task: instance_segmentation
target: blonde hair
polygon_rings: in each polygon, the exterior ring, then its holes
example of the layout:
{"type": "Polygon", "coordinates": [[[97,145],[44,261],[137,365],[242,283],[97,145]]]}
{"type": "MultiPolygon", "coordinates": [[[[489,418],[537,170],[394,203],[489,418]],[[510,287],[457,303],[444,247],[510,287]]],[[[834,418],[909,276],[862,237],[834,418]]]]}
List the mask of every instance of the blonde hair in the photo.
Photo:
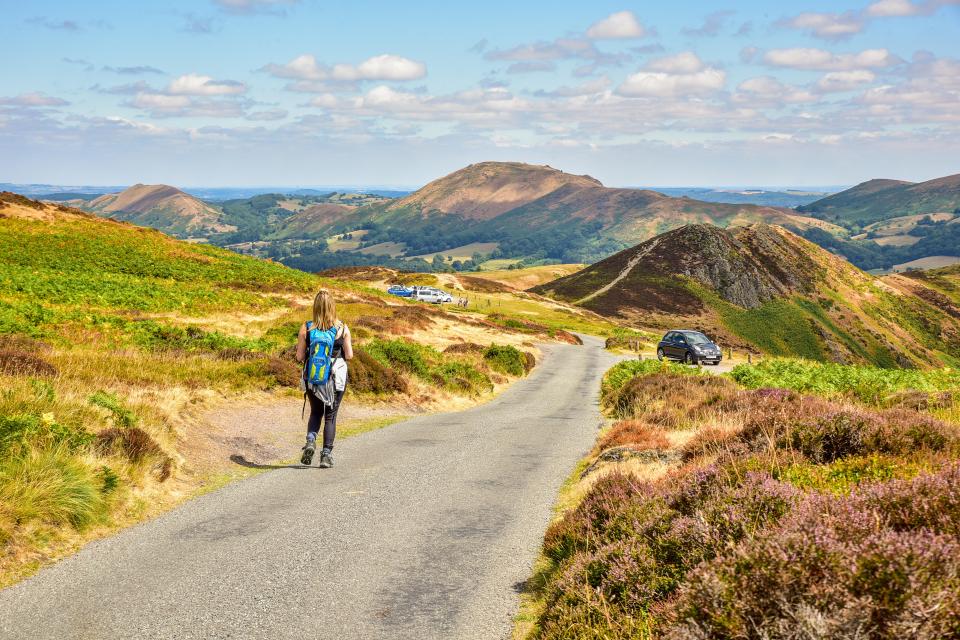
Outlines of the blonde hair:
{"type": "Polygon", "coordinates": [[[338,321],[335,302],[332,296],[327,290],[321,289],[316,295],[313,305],[313,327],[324,330],[331,328],[336,325],[338,321]]]}

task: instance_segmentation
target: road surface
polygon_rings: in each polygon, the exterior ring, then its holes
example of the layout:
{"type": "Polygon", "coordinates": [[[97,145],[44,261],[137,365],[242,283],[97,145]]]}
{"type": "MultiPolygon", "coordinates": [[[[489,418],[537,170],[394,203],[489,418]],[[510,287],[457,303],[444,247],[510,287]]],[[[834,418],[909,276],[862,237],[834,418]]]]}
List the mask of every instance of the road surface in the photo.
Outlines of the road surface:
{"type": "Polygon", "coordinates": [[[88,546],[75,555],[0,593],[0,639],[81,639],[336,638],[498,639],[509,635],[521,584],[529,575],[560,484],[592,445],[601,419],[596,405],[601,374],[620,358],[604,351],[600,340],[586,338],[585,346],[553,345],[535,371],[491,402],[466,411],[418,418],[338,443],[334,470],[293,466],[272,470],[191,501],[165,515],[88,546]]]}

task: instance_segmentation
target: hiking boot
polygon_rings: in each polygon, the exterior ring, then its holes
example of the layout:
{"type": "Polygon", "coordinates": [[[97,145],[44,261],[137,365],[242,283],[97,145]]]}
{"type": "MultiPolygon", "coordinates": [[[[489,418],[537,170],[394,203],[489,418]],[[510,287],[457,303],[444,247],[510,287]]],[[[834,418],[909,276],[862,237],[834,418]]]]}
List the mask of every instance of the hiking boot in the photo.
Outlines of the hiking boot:
{"type": "Polygon", "coordinates": [[[333,465],[333,461],[330,449],[322,449],[321,454],[320,461],[318,465],[319,468],[331,468],[333,465]]]}
{"type": "Polygon", "coordinates": [[[314,440],[310,439],[306,443],[303,448],[303,452],[301,458],[301,464],[309,466],[311,464],[316,448],[316,444],[314,440]]]}

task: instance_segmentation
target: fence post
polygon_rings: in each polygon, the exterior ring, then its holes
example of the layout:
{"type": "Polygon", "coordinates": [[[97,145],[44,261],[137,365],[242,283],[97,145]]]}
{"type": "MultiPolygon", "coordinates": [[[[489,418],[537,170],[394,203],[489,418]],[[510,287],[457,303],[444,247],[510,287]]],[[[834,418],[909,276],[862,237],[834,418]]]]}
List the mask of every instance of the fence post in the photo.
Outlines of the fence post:
{"type": "Polygon", "coordinates": [[[747,358],[748,364],[752,364],[752,354],[749,352],[748,351],[747,358]]]}

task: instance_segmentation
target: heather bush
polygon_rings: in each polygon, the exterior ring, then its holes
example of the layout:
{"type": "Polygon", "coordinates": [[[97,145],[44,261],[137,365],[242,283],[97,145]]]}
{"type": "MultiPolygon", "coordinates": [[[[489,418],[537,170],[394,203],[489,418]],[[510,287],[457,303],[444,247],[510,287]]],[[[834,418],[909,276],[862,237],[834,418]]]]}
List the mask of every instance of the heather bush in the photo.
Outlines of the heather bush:
{"type": "Polygon", "coordinates": [[[656,561],[645,544],[629,539],[606,545],[596,553],[578,553],[551,585],[546,597],[546,607],[540,621],[535,638],[594,638],[599,639],[649,637],[650,617],[645,608],[645,603],[659,597],[656,561]]]}
{"type": "Polygon", "coordinates": [[[810,493],[780,524],[745,540],[733,549],[691,572],[685,585],[663,619],[669,638],[931,638],[955,637],[960,631],[960,497],[960,472],[956,465],[939,474],[926,475],[910,480],[868,485],[847,497],[810,493]]]}
{"type": "Polygon", "coordinates": [[[141,465],[146,468],[161,482],[166,480],[172,475],[174,461],[147,432],[137,427],[121,428],[113,427],[100,432],[96,437],[96,447],[101,454],[108,454],[112,453],[122,455],[135,464],[141,465]]]}
{"type": "MultiPolygon", "coordinates": [[[[571,637],[562,630],[572,624],[589,624],[598,620],[622,620],[649,622],[649,615],[676,591],[689,571],[782,518],[799,499],[799,490],[768,475],[752,473],[739,475],[715,466],[692,473],[679,475],[658,486],[638,482],[628,476],[614,473],[600,479],[577,508],[548,530],[543,551],[559,567],[547,593],[547,606],[540,622],[541,638],[571,637]]],[[[612,625],[611,637],[626,637],[612,625]]]]}
{"type": "Polygon", "coordinates": [[[718,406],[719,411],[736,413],[743,426],[739,432],[723,432],[707,429],[684,447],[684,455],[687,460],[704,453],[734,456],[775,449],[794,451],[813,463],[828,463],[850,456],[863,456],[874,454],[904,455],[925,451],[954,451],[960,443],[960,434],[956,427],[928,416],[904,409],[871,410],[813,397],[805,397],[789,392],[761,390],[743,393],[727,399],[718,406]]]}
{"type": "Polygon", "coordinates": [[[399,375],[392,369],[382,364],[362,348],[354,347],[354,357],[349,364],[349,388],[355,392],[379,395],[397,393],[405,393],[409,390],[406,380],[399,375]]]}
{"type": "Polygon", "coordinates": [[[54,377],[58,375],[57,369],[42,358],[34,354],[17,349],[0,349],[0,374],[15,376],[25,376],[54,377]]]}

